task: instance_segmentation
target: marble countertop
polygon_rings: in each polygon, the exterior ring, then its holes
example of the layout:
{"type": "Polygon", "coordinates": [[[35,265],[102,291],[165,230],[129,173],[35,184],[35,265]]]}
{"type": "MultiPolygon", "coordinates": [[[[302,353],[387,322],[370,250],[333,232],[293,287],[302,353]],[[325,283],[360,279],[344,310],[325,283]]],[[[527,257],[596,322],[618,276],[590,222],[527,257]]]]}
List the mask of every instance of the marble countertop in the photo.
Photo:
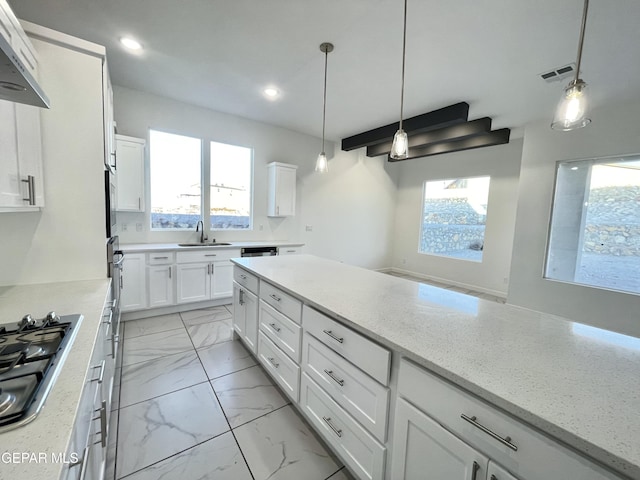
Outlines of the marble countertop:
{"type": "Polygon", "coordinates": [[[0,478],[17,480],[38,479],[59,479],[64,464],[51,461],[54,457],[65,453],[68,445],[92,351],[102,319],[103,309],[109,290],[110,278],[95,280],[4,287],[0,287],[0,323],[18,322],[26,313],[31,313],[34,318],[42,318],[52,309],[59,315],[80,314],[84,317],[70,351],[41,411],[33,421],[21,427],[0,434],[0,478]],[[21,458],[10,454],[35,454],[35,458],[21,458]]]}
{"type": "Polygon", "coordinates": [[[181,247],[176,243],[121,244],[120,249],[126,252],[133,253],[138,253],[165,250],[187,251],[205,249],[228,249],[250,247],[286,247],[303,246],[303,243],[280,241],[248,241],[244,242],[223,242],[230,245],[212,246],[207,245],[199,246],[181,247]]]}
{"type": "Polygon", "coordinates": [[[556,316],[478,298],[309,255],[243,258],[232,261],[302,299],[311,306],[328,314],[482,398],[604,464],[633,478],[640,478],[640,338],[630,337],[578,323],[556,316]]]}

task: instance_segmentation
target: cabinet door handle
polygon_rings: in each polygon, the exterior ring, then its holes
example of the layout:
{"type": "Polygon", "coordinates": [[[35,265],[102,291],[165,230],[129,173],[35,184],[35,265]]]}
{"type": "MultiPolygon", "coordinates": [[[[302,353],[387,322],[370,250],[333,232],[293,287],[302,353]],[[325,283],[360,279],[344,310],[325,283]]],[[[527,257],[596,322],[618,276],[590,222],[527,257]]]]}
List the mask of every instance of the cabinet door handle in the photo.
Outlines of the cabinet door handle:
{"type": "Polygon", "coordinates": [[[342,430],[337,428],[333,425],[332,420],[330,417],[327,417],[323,416],[322,418],[338,437],[342,437],[342,430]]]}
{"type": "Polygon", "coordinates": [[[278,333],[281,331],[281,328],[279,327],[274,323],[270,323],[269,325],[272,329],[278,333]]]}
{"type": "Polygon", "coordinates": [[[518,451],[518,447],[511,442],[511,437],[507,436],[503,438],[486,427],[478,422],[476,416],[468,416],[464,414],[461,414],[461,418],[471,424],[509,448],[514,451],[518,451]]]}
{"type": "Polygon", "coordinates": [[[170,266],[168,270],[169,275],[169,279],[173,278],[172,277],[172,267],[170,266]]]}
{"type": "Polygon", "coordinates": [[[490,480],[498,480],[498,479],[493,473],[490,478],[490,480]]]}
{"type": "Polygon", "coordinates": [[[113,317],[113,309],[110,309],[108,315],[103,315],[103,318],[107,318],[107,320],[103,321],[104,324],[111,325],[113,317]]]}
{"type": "Polygon", "coordinates": [[[244,292],[241,288],[239,291],[239,305],[244,305],[244,292]]]}
{"type": "Polygon", "coordinates": [[[339,378],[336,376],[335,375],[332,370],[330,370],[324,369],[324,372],[333,380],[338,384],[341,386],[344,386],[344,380],[339,378]]]}
{"type": "Polygon", "coordinates": [[[105,370],[106,362],[105,360],[102,360],[100,364],[92,367],[94,369],[100,368],[100,372],[98,378],[92,378],[90,381],[92,382],[97,381],[99,385],[103,383],[105,370]]]}
{"type": "Polygon", "coordinates": [[[344,343],[344,338],[336,336],[331,330],[323,330],[323,332],[331,338],[340,343],[344,343]]]}
{"type": "Polygon", "coordinates": [[[35,177],[31,175],[28,175],[26,180],[20,180],[24,183],[27,183],[28,189],[28,198],[23,198],[23,201],[25,201],[29,202],[29,205],[34,205],[36,204],[35,197],[35,177]]]}
{"type": "Polygon", "coordinates": [[[81,466],[80,472],[77,480],[85,480],[90,446],[86,446],[83,451],[82,458],[73,463],[69,463],[69,468],[75,467],[79,465],[81,466]]]}
{"type": "Polygon", "coordinates": [[[101,437],[100,443],[103,448],[105,448],[107,444],[107,413],[106,402],[104,399],[101,404],[101,408],[94,411],[96,412],[100,412],[100,415],[98,417],[94,417],[93,420],[100,419],[101,429],[99,433],[101,437]]]}
{"type": "Polygon", "coordinates": [[[268,357],[269,362],[273,365],[276,369],[279,368],[279,363],[276,363],[274,358],[272,357],[268,357]]]}
{"type": "Polygon", "coordinates": [[[475,460],[473,463],[472,471],[472,475],[471,480],[477,480],[477,472],[479,471],[480,467],[480,466],[475,460]]]}
{"type": "Polygon", "coordinates": [[[138,210],[141,210],[141,197],[139,197],[138,200],[138,210]]]}
{"type": "Polygon", "coordinates": [[[270,297],[276,301],[279,302],[281,301],[281,298],[274,294],[271,294],[270,297]]]}

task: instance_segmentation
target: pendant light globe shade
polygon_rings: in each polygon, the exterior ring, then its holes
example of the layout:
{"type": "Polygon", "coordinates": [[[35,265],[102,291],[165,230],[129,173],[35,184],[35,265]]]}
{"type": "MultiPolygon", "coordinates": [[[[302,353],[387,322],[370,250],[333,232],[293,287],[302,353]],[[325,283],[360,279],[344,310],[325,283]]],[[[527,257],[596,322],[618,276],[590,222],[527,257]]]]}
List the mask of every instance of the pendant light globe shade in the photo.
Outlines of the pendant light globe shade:
{"type": "Polygon", "coordinates": [[[327,173],[328,171],[328,163],[327,158],[325,152],[321,152],[318,156],[316,162],[315,168],[315,172],[322,173],[327,173]]]}
{"type": "Polygon", "coordinates": [[[570,82],[565,89],[559,102],[551,127],[555,130],[568,131],[584,127],[591,123],[591,119],[587,117],[588,102],[587,93],[587,84],[580,79],[570,82]]]}
{"type": "Polygon", "coordinates": [[[402,129],[400,129],[395,133],[391,149],[390,156],[392,159],[397,160],[407,159],[408,155],[408,138],[406,132],[402,129]]]}

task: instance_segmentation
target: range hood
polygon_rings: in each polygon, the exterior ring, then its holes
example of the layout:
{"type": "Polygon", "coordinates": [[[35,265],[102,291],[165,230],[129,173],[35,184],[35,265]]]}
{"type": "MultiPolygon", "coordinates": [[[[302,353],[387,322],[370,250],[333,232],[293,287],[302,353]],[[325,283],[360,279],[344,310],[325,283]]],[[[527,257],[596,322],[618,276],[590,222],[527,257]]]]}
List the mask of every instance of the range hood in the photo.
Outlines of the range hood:
{"type": "MultiPolygon", "coordinates": [[[[4,35],[0,31],[0,99],[7,100],[13,102],[31,105],[44,108],[49,108],[50,104],[48,98],[31,73],[24,64],[19,55],[9,43],[4,35]]],[[[19,32],[14,31],[10,33],[15,34],[19,32]]]]}

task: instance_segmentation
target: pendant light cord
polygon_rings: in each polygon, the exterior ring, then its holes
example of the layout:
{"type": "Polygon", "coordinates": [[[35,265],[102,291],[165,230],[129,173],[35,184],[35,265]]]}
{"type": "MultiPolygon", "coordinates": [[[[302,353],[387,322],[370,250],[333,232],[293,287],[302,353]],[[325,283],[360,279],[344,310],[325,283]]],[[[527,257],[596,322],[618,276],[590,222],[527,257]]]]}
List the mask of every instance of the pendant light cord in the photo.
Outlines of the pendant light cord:
{"type": "Polygon", "coordinates": [[[325,153],[325,134],[326,112],[326,107],[327,85],[327,75],[328,53],[328,49],[325,49],[325,59],[324,82],[323,106],[323,117],[322,140],[322,152],[325,153]]]}
{"type": "Polygon", "coordinates": [[[574,82],[576,84],[579,78],[581,64],[581,60],[583,47],[585,33],[587,16],[589,3],[589,0],[585,0],[581,27],[576,65],[576,70],[574,82]]]}
{"type": "Polygon", "coordinates": [[[403,124],[403,108],[404,94],[405,72],[406,44],[407,17],[407,0],[404,0],[404,9],[403,32],[403,53],[402,64],[401,87],[401,94],[400,111],[400,115],[399,130],[402,130],[403,124]]]}

